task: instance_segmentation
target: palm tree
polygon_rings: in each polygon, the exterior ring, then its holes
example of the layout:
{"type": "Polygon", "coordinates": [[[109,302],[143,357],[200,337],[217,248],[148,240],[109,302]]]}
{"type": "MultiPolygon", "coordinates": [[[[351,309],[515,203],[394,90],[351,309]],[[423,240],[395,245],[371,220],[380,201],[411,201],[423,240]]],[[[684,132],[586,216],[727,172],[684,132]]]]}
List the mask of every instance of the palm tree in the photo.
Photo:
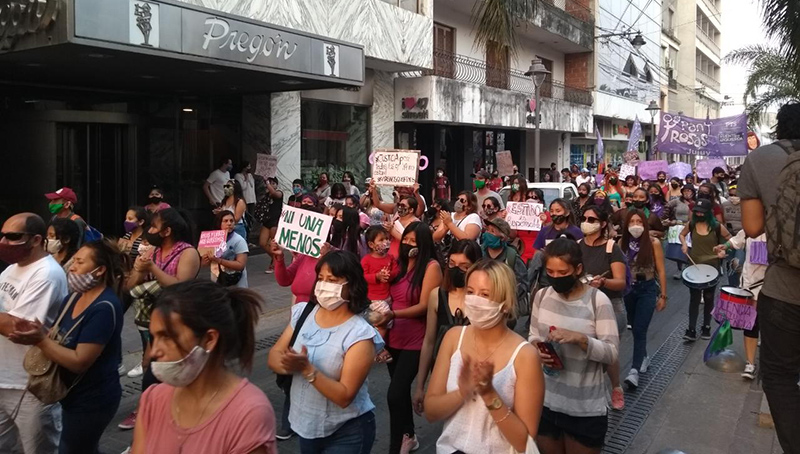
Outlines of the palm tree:
{"type": "Polygon", "coordinates": [[[800,102],[800,80],[796,67],[798,63],[785,57],[784,50],[777,48],[760,45],[754,45],[733,51],[724,58],[726,62],[750,66],[750,72],[747,79],[744,97],[749,124],[756,126],[764,113],[772,106],[784,104],[788,102],[800,102]]]}
{"type": "Polygon", "coordinates": [[[762,4],[762,15],[764,27],[768,37],[772,38],[778,42],[778,46],[776,50],[788,60],[795,69],[793,72],[800,70],[800,3],[796,0],[760,0],[762,4]]]}
{"type": "Polygon", "coordinates": [[[472,23],[475,34],[474,42],[475,46],[483,51],[489,50],[503,54],[507,51],[512,56],[516,56],[519,48],[519,39],[516,30],[522,22],[526,22],[533,17],[537,0],[476,0],[472,10],[472,23]]]}

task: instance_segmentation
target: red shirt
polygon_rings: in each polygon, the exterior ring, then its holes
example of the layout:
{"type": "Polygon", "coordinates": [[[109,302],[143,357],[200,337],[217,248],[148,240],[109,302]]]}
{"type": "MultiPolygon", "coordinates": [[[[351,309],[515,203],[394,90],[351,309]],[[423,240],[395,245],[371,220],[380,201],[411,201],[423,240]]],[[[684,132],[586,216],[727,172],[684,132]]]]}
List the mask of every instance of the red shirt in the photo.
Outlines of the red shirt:
{"type": "Polygon", "coordinates": [[[393,256],[388,254],[383,257],[375,257],[370,254],[368,254],[362,258],[361,263],[368,286],[368,298],[372,301],[387,299],[390,295],[390,282],[376,282],[376,275],[384,268],[388,266],[390,270],[390,281],[399,273],[399,269],[393,256]]]}
{"type": "MultiPolygon", "coordinates": [[[[435,192],[436,199],[449,199],[448,194],[448,188],[450,187],[450,183],[447,177],[441,176],[443,177],[437,177],[434,182],[435,192]]],[[[433,203],[434,201],[429,202],[433,203]]]]}
{"type": "Polygon", "coordinates": [[[502,179],[498,177],[499,178],[490,179],[488,182],[488,186],[491,191],[498,192],[502,187],[502,179]]]}

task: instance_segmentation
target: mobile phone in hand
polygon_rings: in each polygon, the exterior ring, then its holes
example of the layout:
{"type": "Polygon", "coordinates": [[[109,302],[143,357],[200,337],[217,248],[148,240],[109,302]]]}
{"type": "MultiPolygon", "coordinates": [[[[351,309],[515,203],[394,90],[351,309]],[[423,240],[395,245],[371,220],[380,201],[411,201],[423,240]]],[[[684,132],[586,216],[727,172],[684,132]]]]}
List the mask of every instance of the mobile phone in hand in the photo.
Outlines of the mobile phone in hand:
{"type": "Polygon", "coordinates": [[[548,355],[552,358],[553,362],[552,366],[547,366],[554,370],[561,370],[564,368],[563,363],[551,342],[537,342],[536,345],[540,352],[548,355]]]}

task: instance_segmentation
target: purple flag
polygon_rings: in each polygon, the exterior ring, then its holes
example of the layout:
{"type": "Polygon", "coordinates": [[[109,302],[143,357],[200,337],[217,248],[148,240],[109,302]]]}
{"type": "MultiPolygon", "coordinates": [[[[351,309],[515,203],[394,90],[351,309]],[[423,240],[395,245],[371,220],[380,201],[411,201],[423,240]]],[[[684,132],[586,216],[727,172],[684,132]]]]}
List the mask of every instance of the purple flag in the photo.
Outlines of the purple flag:
{"type": "Polygon", "coordinates": [[[595,123],[595,131],[597,140],[596,151],[596,158],[598,163],[604,160],[604,144],[599,130],[595,123]]]}
{"type": "Polygon", "coordinates": [[[746,114],[716,119],[699,119],[662,112],[661,116],[657,146],[660,152],[704,156],[738,156],[747,154],[747,119],[746,114]]]}
{"type": "Polygon", "coordinates": [[[639,147],[639,143],[641,139],[642,135],[642,128],[637,116],[635,119],[629,138],[628,146],[626,151],[636,151],[638,154],[639,147]]]}

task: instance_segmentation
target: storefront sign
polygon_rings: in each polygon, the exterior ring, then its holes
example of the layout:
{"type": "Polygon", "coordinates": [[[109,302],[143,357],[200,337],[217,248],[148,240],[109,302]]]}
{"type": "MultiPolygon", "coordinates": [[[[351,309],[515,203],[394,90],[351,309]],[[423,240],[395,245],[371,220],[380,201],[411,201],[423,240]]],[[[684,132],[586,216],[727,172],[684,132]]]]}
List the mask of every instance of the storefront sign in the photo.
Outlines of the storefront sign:
{"type": "Polygon", "coordinates": [[[60,0],[0,0],[0,50],[11,50],[18,40],[25,35],[34,34],[40,31],[48,29],[57,19],[60,7],[60,0]]]}
{"type": "Polygon", "coordinates": [[[746,114],[716,119],[699,119],[666,113],[661,113],[660,129],[657,147],[660,152],[703,156],[738,156],[747,154],[747,119],[746,114]]]}
{"type": "Polygon", "coordinates": [[[629,126],[625,125],[621,125],[613,124],[612,127],[613,131],[613,135],[622,135],[627,136],[630,134],[630,130],[629,126]]]}
{"type": "Polygon", "coordinates": [[[515,173],[513,169],[514,167],[513,158],[510,151],[506,150],[496,152],[495,156],[497,164],[497,169],[500,176],[505,176],[514,175],[515,173]]]}
{"type": "Polygon", "coordinates": [[[265,178],[273,178],[277,176],[277,166],[278,158],[275,156],[262,153],[257,153],[257,162],[255,174],[261,176],[265,178]]]}
{"type": "Polygon", "coordinates": [[[224,252],[227,248],[227,232],[223,230],[215,230],[213,231],[203,231],[200,236],[197,249],[201,256],[205,256],[210,253],[217,257],[221,257],[224,252]]]}
{"type": "Polygon", "coordinates": [[[316,258],[320,256],[322,247],[327,238],[333,218],[330,216],[292,207],[284,204],[276,233],[276,242],[284,248],[298,253],[316,258]]]}
{"type": "Polygon", "coordinates": [[[372,178],[376,185],[391,186],[413,186],[417,181],[419,171],[420,151],[416,150],[376,150],[372,156],[372,178]]]}
{"type": "Polygon", "coordinates": [[[428,109],[429,98],[425,97],[418,98],[412,97],[406,97],[401,100],[402,113],[401,116],[403,119],[418,120],[428,119],[429,114],[428,109]]]}
{"type": "Polygon", "coordinates": [[[506,206],[506,220],[511,228],[515,230],[534,231],[540,231],[542,224],[540,216],[543,211],[543,204],[524,202],[508,202],[506,206]]]}

